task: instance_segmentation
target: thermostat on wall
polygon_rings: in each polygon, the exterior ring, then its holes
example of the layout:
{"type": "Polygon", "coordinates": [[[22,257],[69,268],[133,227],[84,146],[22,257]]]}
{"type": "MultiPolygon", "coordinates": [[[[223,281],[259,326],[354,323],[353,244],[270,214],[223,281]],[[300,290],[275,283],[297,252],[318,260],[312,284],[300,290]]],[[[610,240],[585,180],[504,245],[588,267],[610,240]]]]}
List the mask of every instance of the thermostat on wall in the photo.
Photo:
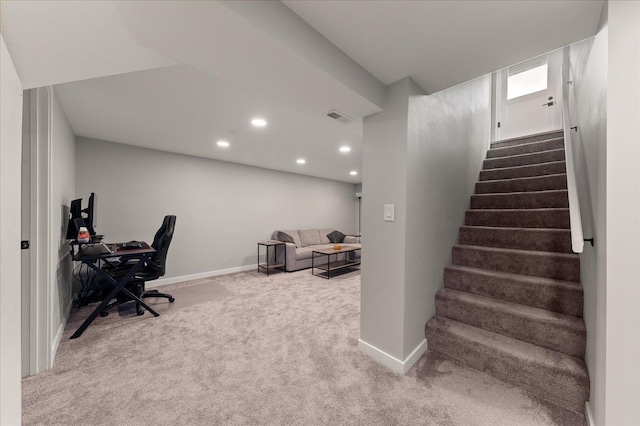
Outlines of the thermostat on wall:
{"type": "Polygon", "coordinates": [[[388,221],[392,222],[395,221],[395,208],[394,204],[385,204],[384,207],[384,221],[388,221]]]}

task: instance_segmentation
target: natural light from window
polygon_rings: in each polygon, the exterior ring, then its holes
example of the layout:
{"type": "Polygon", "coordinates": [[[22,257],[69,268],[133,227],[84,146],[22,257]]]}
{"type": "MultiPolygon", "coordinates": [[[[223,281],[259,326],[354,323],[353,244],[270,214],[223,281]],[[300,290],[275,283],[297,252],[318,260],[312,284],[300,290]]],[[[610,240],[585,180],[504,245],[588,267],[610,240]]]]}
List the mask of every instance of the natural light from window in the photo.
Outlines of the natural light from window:
{"type": "Polygon", "coordinates": [[[544,63],[544,65],[533,68],[526,71],[511,75],[508,78],[507,98],[508,100],[543,90],[547,88],[547,71],[548,65],[544,63]]]}

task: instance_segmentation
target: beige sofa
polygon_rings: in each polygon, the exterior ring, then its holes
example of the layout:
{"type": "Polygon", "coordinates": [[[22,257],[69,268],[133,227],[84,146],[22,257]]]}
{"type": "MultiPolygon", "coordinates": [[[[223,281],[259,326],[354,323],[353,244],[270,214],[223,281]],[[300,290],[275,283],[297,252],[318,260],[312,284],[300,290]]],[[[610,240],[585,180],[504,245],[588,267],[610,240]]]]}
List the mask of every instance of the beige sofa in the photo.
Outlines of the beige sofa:
{"type": "MultiPolygon", "coordinates": [[[[286,262],[286,270],[290,272],[312,267],[312,251],[317,250],[334,247],[334,243],[331,243],[327,235],[332,232],[335,228],[329,228],[325,229],[289,230],[275,230],[271,238],[278,241],[279,231],[290,235],[293,239],[295,243],[285,242],[286,262]]],[[[355,246],[360,248],[361,246],[359,237],[346,235],[341,245],[355,246]]],[[[326,263],[326,257],[322,256],[314,260],[314,264],[319,264],[326,263]]],[[[281,250],[277,250],[278,254],[276,260],[279,263],[284,261],[281,250]]],[[[356,256],[360,257],[360,252],[356,252],[356,256]]],[[[341,254],[337,256],[345,256],[345,254],[341,254]]]]}

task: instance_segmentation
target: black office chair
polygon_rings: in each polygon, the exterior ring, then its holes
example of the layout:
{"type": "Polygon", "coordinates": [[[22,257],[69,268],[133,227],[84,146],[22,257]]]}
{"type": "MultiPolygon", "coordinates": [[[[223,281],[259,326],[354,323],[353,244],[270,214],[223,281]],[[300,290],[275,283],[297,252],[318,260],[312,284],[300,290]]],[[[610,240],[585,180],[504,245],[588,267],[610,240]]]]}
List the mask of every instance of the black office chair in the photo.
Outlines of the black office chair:
{"type": "MultiPolygon", "coordinates": [[[[170,244],[172,240],[175,227],[176,215],[167,215],[164,219],[162,225],[155,234],[153,242],[151,246],[157,251],[154,254],[136,274],[132,280],[126,286],[132,293],[141,298],[160,297],[168,299],[170,303],[174,302],[175,298],[169,294],[162,293],[155,289],[149,290],[145,290],[145,282],[155,280],[165,275],[166,260],[170,244]]],[[[129,261],[114,267],[108,270],[108,274],[115,278],[123,277],[136,263],[136,261],[129,261]]],[[[124,295],[119,295],[118,300],[107,306],[106,310],[114,307],[131,301],[132,300],[124,295]]],[[[145,312],[136,301],[136,311],[137,315],[141,315],[145,312]]]]}

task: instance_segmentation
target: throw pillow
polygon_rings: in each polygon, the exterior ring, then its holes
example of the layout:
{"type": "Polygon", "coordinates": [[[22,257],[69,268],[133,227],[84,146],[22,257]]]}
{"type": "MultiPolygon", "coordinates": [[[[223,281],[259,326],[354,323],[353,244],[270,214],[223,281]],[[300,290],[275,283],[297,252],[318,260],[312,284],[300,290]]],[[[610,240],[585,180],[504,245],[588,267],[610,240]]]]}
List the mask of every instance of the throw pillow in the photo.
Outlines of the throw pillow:
{"type": "Polygon", "coordinates": [[[327,233],[327,237],[331,243],[342,243],[346,235],[340,232],[340,231],[335,230],[328,234],[327,233]]]}
{"type": "Polygon", "coordinates": [[[279,241],[291,243],[295,244],[295,242],[292,236],[286,233],[281,231],[277,231],[276,235],[276,239],[279,241]]]}

